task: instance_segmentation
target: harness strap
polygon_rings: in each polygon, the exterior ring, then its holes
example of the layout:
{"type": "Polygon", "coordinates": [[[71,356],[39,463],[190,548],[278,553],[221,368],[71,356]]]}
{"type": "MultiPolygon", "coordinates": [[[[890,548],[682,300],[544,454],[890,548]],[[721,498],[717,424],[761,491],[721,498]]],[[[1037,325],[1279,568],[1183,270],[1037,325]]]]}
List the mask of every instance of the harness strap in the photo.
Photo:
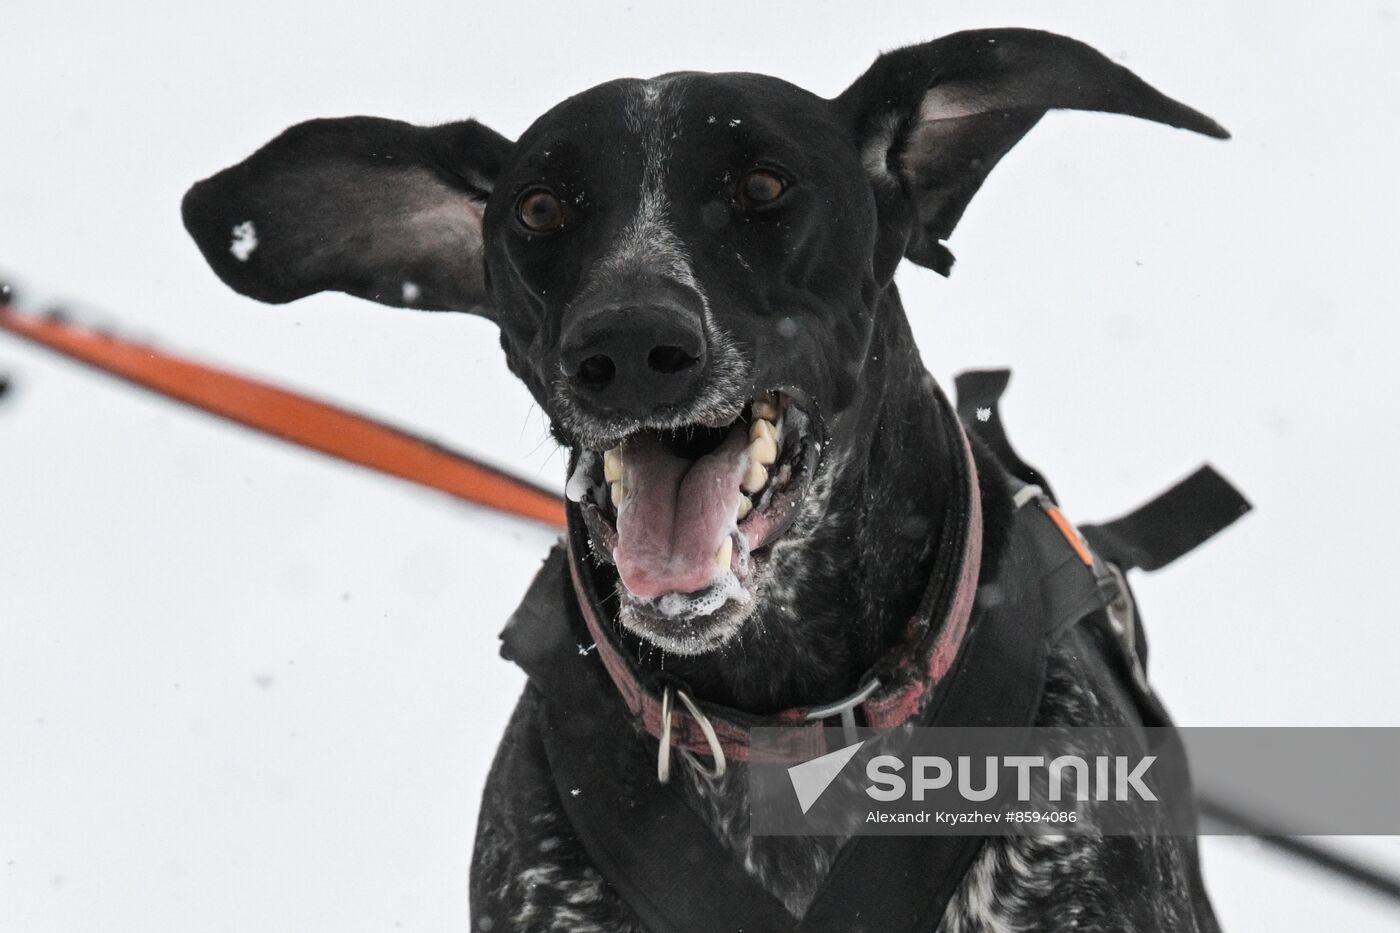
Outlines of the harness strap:
{"type": "MultiPolygon", "coordinates": [[[[1106,597],[1107,644],[1113,656],[1108,659],[1136,703],[1145,726],[1170,726],[1170,719],[1147,679],[1147,642],[1140,612],[1125,574],[1132,569],[1154,571],[1170,564],[1237,520],[1253,508],[1243,495],[1208,463],[1160,495],[1123,517],[1103,524],[1085,524],[1076,529],[1056,510],[1051,512],[1065,536],[1095,570],[1106,597]]],[[[1012,487],[1030,483],[1044,484],[1043,476],[1019,458],[1008,441],[997,404],[1011,377],[1008,370],[969,371],[956,376],[958,409],[970,431],[991,449],[1011,476],[1012,487]]],[[[1036,492],[1033,486],[1022,486],[1016,498],[1036,492]]]]}
{"type": "Polygon", "coordinates": [[[957,412],[960,419],[991,451],[1005,470],[1021,484],[1038,487],[1054,502],[1058,502],[1045,476],[1021,458],[1012,446],[1006,433],[999,409],[999,401],[1010,381],[1011,372],[1007,369],[965,371],[956,375],[954,381],[957,412]]]}
{"type": "MultiPolygon", "coordinates": [[[[1095,576],[1068,545],[1049,513],[1047,499],[1033,499],[1019,507],[1003,566],[1054,567],[1046,575],[1008,573],[980,588],[973,623],[953,672],[917,724],[925,727],[1021,727],[1033,724],[1043,690],[1048,643],[1057,627],[1086,606],[1100,606],[1101,591],[1095,576]]],[[[856,836],[847,843],[798,929],[806,933],[847,933],[852,930],[887,931],[924,931],[937,928],[964,877],[987,840],[986,836],[856,836]]]]}
{"type": "Polygon", "coordinates": [[[1100,525],[1084,525],[1081,530],[1096,551],[1122,569],[1158,570],[1192,550],[1248,512],[1252,507],[1234,486],[1207,463],[1166,491],[1127,515],[1100,525]]]}

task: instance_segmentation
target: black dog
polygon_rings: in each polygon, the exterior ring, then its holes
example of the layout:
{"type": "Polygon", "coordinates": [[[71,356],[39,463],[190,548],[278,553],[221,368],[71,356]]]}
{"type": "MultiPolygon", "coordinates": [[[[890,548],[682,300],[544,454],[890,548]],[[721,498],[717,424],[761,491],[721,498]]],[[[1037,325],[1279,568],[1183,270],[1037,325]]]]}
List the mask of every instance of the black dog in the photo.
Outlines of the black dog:
{"type": "MultiPolygon", "coordinates": [[[[944,242],[995,163],[1051,108],[1118,112],[1225,139],[1224,129],[1078,42],[1038,31],[965,32],[886,54],[833,101],[764,75],[683,73],[603,84],[558,104],[513,143],[473,120],[430,128],[365,117],[313,121],[291,128],[244,162],[194,186],[184,202],[185,223],[216,272],[238,292],[273,303],[334,289],[395,306],[480,313],[498,323],[508,363],[549,415],[554,436],[573,453],[571,522],[588,547],[573,548],[573,572],[606,599],[607,638],[646,675],[661,672],[689,698],[758,716],[850,695],[915,616],[940,559],[939,532],[951,519],[960,433],[920,359],[891,277],[904,257],[947,275],[954,260],[944,242]]],[[[944,913],[939,930],[1215,930],[1201,884],[1193,839],[1069,837],[988,841],[944,913]]],[[[482,810],[471,889],[478,930],[641,930],[637,916],[596,870],[568,821],[541,743],[541,697],[532,685],[523,695],[494,765],[482,810]]],[[[808,909],[842,841],[751,836],[747,830],[742,764],[712,782],[683,767],[689,799],[743,868],[798,917],[808,909]]],[[[1048,725],[1130,723],[1134,712],[1080,664],[1081,645],[1064,643],[1053,653],[1037,720],[1048,725]]],[[[996,580],[1014,505],[1000,468],[978,447],[983,580],[996,580]]]]}

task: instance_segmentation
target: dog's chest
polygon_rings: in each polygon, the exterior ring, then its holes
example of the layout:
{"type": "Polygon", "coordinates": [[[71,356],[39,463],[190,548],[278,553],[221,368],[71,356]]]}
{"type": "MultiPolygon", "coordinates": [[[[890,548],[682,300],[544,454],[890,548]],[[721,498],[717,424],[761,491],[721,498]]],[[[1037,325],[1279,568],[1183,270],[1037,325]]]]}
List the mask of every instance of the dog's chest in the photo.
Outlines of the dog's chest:
{"type": "MultiPolygon", "coordinates": [[[[937,929],[947,933],[1034,931],[1215,930],[1209,916],[1193,903],[1194,854],[1183,840],[1163,836],[1139,838],[1078,836],[990,839],[962,880],[937,929]]],[[[642,933],[633,911],[604,880],[573,832],[538,749],[522,741],[506,746],[497,766],[479,830],[473,897],[480,931],[508,929],[522,933],[642,933]]],[[[747,781],[737,767],[716,786],[688,773],[685,786],[692,804],[736,862],[798,916],[802,914],[820,889],[843,843],[837,838],[755,836],[749,831],[747,781]]],[[[1120,721],[1124,713],[1077,669],[1072,657],[1088,649],[1081,644],[1051,656],[1050,675],[1037,719],[1044,726],[1120,721]]],[[[704,870],[703,866],[677,866],[676,884],[684,884],[687,871],[704,870]]],[[[526,703],[519,724],[535,715],[526,703]]],[[[871,896],[879,896],[878,879],[871,883],[871,896]]]]}
{"type": "MultiPolygon", "coordinates": [[[[1126,838],[1109,842],[1090,835],[989,838],[960,884],[937,929],[943,933],[994,933],[1033,930],[1129,930],[1138,928],[1138,911],[1124,903],[1123,882],[1136,876],[1139,884],[1167,889],[1154,906],[1151,929],[1194,929],[1185,882],[1187,871],[1182,852],[1174,843],[1165,847],[1126,838]]],[[[846,839],[842,837],[755,836],[750,832],[748,780],[741,765],[716,783],[688,770],[687,792],[691,802],[737,861],[796,916],[803,915],[819,891],[846,839]]],[[[1052,654],[1046,690],[1036,718],[1040,724],[1060,726],[1121,720],[1124,712],[1076,671],[1071,648],[1052,654]]],[[[879,883],[872,879],[871,894],[878,897],[879,883]]]]}
{"type": "Polygon", "coordinates": [[[691,804],[710,826],[717,837],[746,872],[778,898],[790,912],[800,915],[807,909],[845,839],[838,837],[758,836],[750,831],[749,778],[743,765],[730,769],[721,781],[711,781],[694,770],[687,770],[686,792],[691,804]]]}

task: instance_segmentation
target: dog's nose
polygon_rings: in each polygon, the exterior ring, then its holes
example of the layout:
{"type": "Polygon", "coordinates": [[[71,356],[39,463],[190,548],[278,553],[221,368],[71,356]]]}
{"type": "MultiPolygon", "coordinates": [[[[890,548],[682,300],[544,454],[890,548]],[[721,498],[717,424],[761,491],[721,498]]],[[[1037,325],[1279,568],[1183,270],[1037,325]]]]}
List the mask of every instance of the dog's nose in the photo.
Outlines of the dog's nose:
{"type": "Polygon", "coordinates": [[[601,408],[642,418],[665,406],[680,403],[688,398],[705,370],[705,336],[699,315],[668,295],[648,295],[646,300],[608,303],[585,311],[567,326],[561,338],[561,365],[572,387],[581,396],[601,408]]]}

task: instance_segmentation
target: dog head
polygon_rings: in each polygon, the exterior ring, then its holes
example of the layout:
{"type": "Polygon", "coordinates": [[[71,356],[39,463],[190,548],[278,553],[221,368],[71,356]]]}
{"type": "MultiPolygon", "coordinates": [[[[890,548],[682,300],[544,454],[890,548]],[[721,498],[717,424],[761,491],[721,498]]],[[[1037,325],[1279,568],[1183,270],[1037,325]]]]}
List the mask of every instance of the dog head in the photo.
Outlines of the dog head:
{"type": "Polygon", "coordinates": [[[967,32],[885,54],[845,92],[831,101],[762,74],[683,74],[606,83],[561,102],[513,143],[474,120],[427,128],[367,117],[310,121],[288,130],[243,162],[193,186],[183,203],[185,224],[219,277],[242,294],[277,304],[332,289],[391,305],[482,314],[498,324],[509,365],[548,414],[554,435],[574,453],[567,489],[621,598],[621,623],[675,654],[700,654],[730,639],[766,598],[765,579],[776,543],[822,523],[833,473],[860,453],[890,379],[919,368],[914,347],[879,336],[903,320],[890,281],[902,257],[947,274],[953,262],[945,241],[990,170],[1049,108],[1113,111],[1223,138],[1224,130],[1076,41],[1030,30],[967,32]]]}

